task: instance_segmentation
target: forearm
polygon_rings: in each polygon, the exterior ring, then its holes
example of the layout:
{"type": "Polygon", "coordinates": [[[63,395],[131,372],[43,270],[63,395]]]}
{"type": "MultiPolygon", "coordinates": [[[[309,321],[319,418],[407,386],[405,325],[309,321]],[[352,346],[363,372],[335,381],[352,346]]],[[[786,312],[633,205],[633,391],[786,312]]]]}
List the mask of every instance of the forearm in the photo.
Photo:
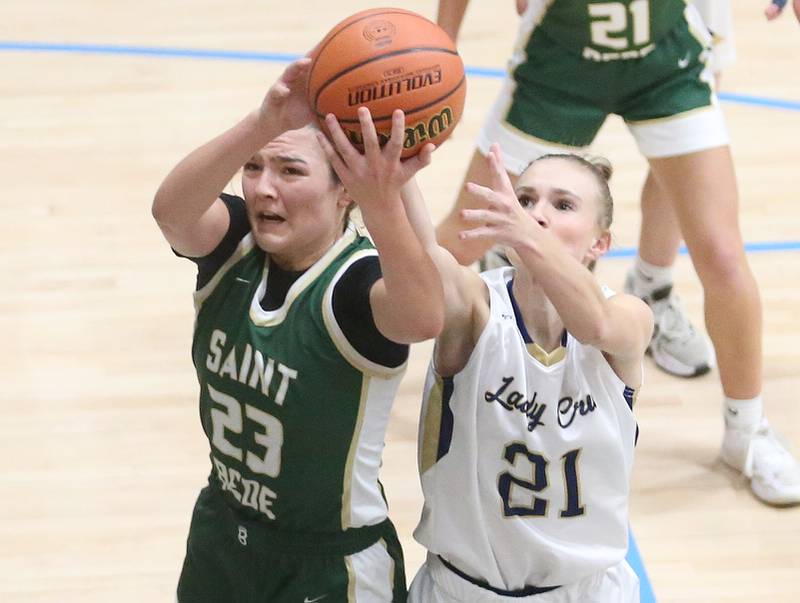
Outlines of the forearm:
{"type": "Polygon", "coordinates": [[[421,243],[426,250],[430,250],[439,247],[436,238],[436,234],[421,192],[415,178],[411,178],[401,189],[401,197],[409,223],[421,243]]]}
{"type": "Polygon", "coordinates": [[[555,307],[567,330],[581,342],[597,346],[602,348],[604,335],[608,332],[608,301],[592,273],[572,256],[557,242],[548,237],[542,237],[530,246],[522,249],[517,249],[520,258],[544,290],[547,297],[555,307]]]}
{"type": "Polygon", "coordinates": [[[437,18],[437,24],[445,30],[450,36],[454,43],[456,42],[469,0],[440,0],[438,5],[437,18]]]}
{"type": "Polygon", "coordinates": [[[270,140],[276,133],[260,119],[258,112],[254,111],[230,129],[192,152],[174,167],[162,183],[155,196],[152,209],[153,215],[162,227],[176,227],[195,223],[210,207],[230,180],[247,160],[270,140]]]}
{"type": "Polygon", "coordinates": [[[386,297],[373,305],[376,323],[386,336],[397,341],[411,343],[436,336],[441,328],[444,315],[444,298],[441,278],[433,260],[418,238],[407,218],[399,198],[396,203],[389,206],[378,217],[362,211],[364,222],[378,250],[383,278],[382,285],[386,297]]]}
{"type": "Polygon", "coordinates": [[[410,179],[401,190],[401,195],[408,220],[426,252],[432,259],[440,275],[444,291],[445,309],[445,317],[455,314],[463,314],[469,301],[463,290],[464,285],[462,272],[463,268],[449,251],[440,245],[421,192],[415,179],[410,179]]]}

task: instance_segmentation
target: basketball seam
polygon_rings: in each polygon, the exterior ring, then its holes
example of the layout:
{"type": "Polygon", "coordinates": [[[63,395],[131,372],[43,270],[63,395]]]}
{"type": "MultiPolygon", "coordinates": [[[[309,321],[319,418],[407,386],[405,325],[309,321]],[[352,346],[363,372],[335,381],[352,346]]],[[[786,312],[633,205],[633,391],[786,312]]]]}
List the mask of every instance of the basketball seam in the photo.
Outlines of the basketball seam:
{"type": "Polygon", "coordinates": [[[321,94],[330,84],[342,76],[369,63],[379,60],[419,51],[435,51],[457,56],[459,56],[457,51],[439,47],[415,47],[395,51],[383,54],[376,57],[372,57],[349,67],[333,75],[319,87],[313,101],[313,107],[315,114],[318,114],[317,110],[318,106],[318,99],[321,94]]]}
{"type": "MultiPolygon", "coordinates": [[[[432,106],[456,92],[466,81],[466,77],[463,75],[458,84],[449,91],[426,104],[418,107],[414,107],[413,112],[417,112],[423,110],[432,106]]],[[[337,118],[338,121],[343,124],[354,124],[359,123],[359,119],[341,119],[337,118]]],[[[391,115],[392,114],[378,117],[372,117],[372,122],[378,122],[384,120],[391,119],[391,115]]],[[[315,109],[315,115],[319,118],[324,118],[324,115],[318,114],[315,109]]]]}
{"type": "MultiPolygon", "coordinates": [[[[327,41],[319,48],[310,68],[309,73],[312,73],[319,57],[322,53],[323,49],[329,45],[338,34],[352,25],[360,22],[366,19],[370,19],[379,15],[394,14],[407,15],[410,13],[415,15],[417,14],[410,11],[406,11],[402,9],[397,9],[391,10],[377,12],[369,15],[365,15],[351,22],[347,23],[336,29],[338,25],[326,35],[327,41]]],[[[421,15],[417,15],[424,19],[421,15]]]]}

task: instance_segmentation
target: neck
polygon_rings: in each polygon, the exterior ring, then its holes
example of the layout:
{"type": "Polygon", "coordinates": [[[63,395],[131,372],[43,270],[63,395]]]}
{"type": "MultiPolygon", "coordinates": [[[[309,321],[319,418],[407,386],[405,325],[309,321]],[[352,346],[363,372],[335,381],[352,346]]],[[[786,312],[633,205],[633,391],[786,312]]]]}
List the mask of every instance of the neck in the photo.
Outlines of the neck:
{"type": "Polygon", "coordinates": [[[326,243],[322,244],[317,244],[300,249],[285,253],[277,252],[273,253],[269,253],[270,261],[286,271],[296,272],[306,270],[319,260],[341,237],[343,233],[336,231],[326,243]]]}
{"type": "Polygon", "coordinates": [[[549,353],[559,347],[564,329],[564,324],[557,311],[544,292],[541,286],[530,277],[517,271],[512,288],[514,296],[528,333],[536,344],[549,353]]]}

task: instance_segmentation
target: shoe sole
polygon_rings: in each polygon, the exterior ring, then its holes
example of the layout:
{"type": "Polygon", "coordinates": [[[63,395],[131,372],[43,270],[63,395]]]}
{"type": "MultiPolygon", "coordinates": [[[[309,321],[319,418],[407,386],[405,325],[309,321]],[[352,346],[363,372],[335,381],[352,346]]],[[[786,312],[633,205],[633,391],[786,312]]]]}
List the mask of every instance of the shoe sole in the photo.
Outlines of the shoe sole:
{"type": "Polygon", "coordinates": [[[742,471],[736,464],[727,460],[724,454],[720,454],[719,459],[725,467],[734,472],[740,477],[747,480],[748,488],[753,497],[760,502],[772,508],[788,508],[800,506],[800,499],[791,499],[778,501],[769,499],[759,492],[759,488],[756,482],[751,479],[744,478],[742,471]]]}
{"type": "Polygon", "coordinates": [[[661,357],[657,358],[653,353],[651,347],[647,347],[646,354],[651,357],[658,368],[671,375],[686,378],[692,378],[701,376],[710,372],[711,368],[709,364],[704,364],[697,366],[689,366],[676,361],[671,357],[661,357]]]}

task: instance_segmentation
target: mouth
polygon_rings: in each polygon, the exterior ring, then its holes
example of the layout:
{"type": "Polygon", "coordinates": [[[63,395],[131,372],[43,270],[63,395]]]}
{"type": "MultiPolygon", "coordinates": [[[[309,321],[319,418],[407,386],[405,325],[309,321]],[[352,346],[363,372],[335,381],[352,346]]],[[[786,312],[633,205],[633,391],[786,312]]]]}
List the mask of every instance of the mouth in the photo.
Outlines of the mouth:
{"type": "Polygon", "coordinates": [[[285,218],[282,217],[277,214],[271,212],[265,211],[260,211],[255,213],[255,218],[257,223],[262,224],[277,223],[281,223],[285,222],[285,218]]]}

